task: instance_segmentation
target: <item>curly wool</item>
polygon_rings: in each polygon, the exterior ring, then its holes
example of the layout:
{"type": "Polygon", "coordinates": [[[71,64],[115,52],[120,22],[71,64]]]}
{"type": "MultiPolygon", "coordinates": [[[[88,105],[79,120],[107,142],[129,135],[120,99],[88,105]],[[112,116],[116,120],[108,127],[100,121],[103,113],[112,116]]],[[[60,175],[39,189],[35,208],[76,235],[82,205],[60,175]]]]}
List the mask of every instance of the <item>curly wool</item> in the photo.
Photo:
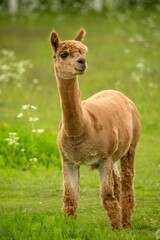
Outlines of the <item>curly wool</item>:
{"type": "Polygon", "coordinates": [[[58,55],[65,51],[66,52],[71,53],[74,49],[78,49],[81,53],[83,55],[85,55],[88,50],[88,48],[83,44],[79,41],[71,40],[65,40],[67,41],[62,41],[60,44],[56,53],[56,55],[58,55]]]}

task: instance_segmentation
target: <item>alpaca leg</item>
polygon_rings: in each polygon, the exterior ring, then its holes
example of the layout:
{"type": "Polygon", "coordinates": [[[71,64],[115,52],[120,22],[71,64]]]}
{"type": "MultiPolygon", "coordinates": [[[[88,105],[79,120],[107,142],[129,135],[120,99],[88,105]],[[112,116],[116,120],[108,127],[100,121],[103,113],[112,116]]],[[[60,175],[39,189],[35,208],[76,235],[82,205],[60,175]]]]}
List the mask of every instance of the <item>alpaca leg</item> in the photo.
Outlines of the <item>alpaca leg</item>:
{"type": "Polygon", "coordinates": [[[101,186],[101,196],[103,205],[106,210],[110,220],[111,224],[111,225],[113,228],[117,228],[121,227],[121,207],[118,200],[116,198],[114,194],[114,186],[113,169],[113,165],[112,158],[109,158],[101,162],[100,167],[101,186]]]}
{"type": "Polygon", "coordinates": [[[116,198],[119,202],[121,205],[121,184],[120,177],[116,164],[114,164],[113,171],[114,186],[114,194],[116,198]]]}
{"type": "Polygon", "coordinates": [[[121,187],[122,193],[121,197],[122,215],[122,224],[123,228],[129,228],[131,225],[130,220],[131,222],[131,216],[133,211],[134,205],[134,163],[135,151],[135,147],[131,146],[130,146],[129,150],[125,156],[121,159],[121,187]]]}
{"type": "Polygon", "coordinates": [[[63,209],[66,213],[69,217],[69,215],[76,216],[76,212],[78,199],[79,185],[79,166],[75,166],[75,165],[68,161],[64,160],[62,164],[63,171],[63,175],[64,181],[63,179],[64,184],[63,201],[63,209]]]}

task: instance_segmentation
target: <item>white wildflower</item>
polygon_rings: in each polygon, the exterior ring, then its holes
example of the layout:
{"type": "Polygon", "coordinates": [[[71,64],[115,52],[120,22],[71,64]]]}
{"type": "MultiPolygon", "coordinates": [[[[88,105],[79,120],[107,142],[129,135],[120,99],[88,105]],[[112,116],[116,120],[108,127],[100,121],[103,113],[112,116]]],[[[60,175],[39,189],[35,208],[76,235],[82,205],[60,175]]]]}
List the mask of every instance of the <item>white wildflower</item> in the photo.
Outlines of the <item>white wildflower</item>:
{"type": "Polygon", "coordinates": [[[39,118],[37,117],[30,117],[29,120],[29,122],[35,122],[39,121],[39,118]]]}
{"type": "Polygon", "coordinates": [[[37,107],[33,105],[30,106],[30,107],[35,110],[37,110],[37,107]]]}
{"type": "Polygon", "coordinates": [[[33,105],[27,104],[23,105],[22,106],[22,110],[28,110],[30,108],[34,110],[37,110],[37,107],[33,105]]]}
{"type": "Polygon", "coordinates": [[[17,136],[17,133],[15,132],[11,132],[10,131],[9,136],[17,136]]]}
{"type": "Polygon", "coordinates": [[[133,37],[130,37],[128,40],[128,42],[132,43],[136,41],[135,40],[133,37]]]}
{"type": "Polygon", "coordinates": [[[38,84],[39,80],[35,78],[34,80],[33,78],[33,84],[38,84]]]}
{"type": "Polygon", "coordinates": [[[22,118],[24,116],[23,112],[20,112],[17,116],[17,118],[22,118]]]}
{"type": "Polygon", "coordinates": [[[35,133],[38,131],[35,129],[33,129],[32,132],[35,133]]]}
{"type": "Polygon", "coordinates": [[[3,139],[6,141],[7,141],[11,140],[8,138],[3,139]]]}
{"type": "Polygon", "coordinates": [[[30,158],[29,161],[35,163],[37,163],[38,159],[34,157],[35,158],[30,158]]]}
{"type": "Polygon", "coordinates": [[[18,139],[19,141],[19,137],[18,137],[16,132],[10,132],[9,134],[9,138],[5,138],[4,140],[9,143],[7,144],[9,145],[13,145],[18,146],[19,144],[18,139]]]}
{"type": "Polygon", "coordinates": [[[144,62],[140,62],[136,65],[137,67],[137,68],[141,69],[139,70],[144,70],[145,69],[145,65],[144,62]]]}
{"type": "Polygon", "coordinates": [[[29,104],[24,104],[26,105],[22,105],[22,110],[28,110],[30,106],[29,104]]]}
{"type": "Polygon", "coordinates": [[[46,130],[42,129],[33,129],[32,132],[35,133],[39,133],[40,134],[44,132],[46,130]]]}
{"type": "Polygon", "coordinates": [[[6,71],[9,70],[9,66],[4,64],[5,65],[1,65],[0,68],[2,71],[6,71]]]}
{"type": "Polygon", "coordinates": [[[140,80],[142,77],[142,75],[138,74],[133,72],[131,76],[133,80],[138,81],[136,82],[140,81],[140,80]]]}
{"type": "Polygon", "coordinates": [[[37,129],[37,133],[42,133],[46,130],[43,129],[37,129]]]}
{"type": "Polygon", "coordinates": [[[15,55],[14,52],[15,51],[9,51],[5,49],[2,49],[1,51],[3,55],[7,56],[8,57],[13,57],[15,55]]]}

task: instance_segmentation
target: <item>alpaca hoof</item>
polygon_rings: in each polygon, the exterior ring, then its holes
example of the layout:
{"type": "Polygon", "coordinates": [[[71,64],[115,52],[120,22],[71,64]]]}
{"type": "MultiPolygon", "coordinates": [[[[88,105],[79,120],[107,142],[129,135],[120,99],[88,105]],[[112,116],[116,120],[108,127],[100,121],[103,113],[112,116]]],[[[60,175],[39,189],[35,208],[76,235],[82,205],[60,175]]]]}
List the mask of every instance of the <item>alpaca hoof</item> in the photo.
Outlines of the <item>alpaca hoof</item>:
{"type": "Polygon", "coordinates": [[[122,228],[122,225],[120,224],[112,224],[111,227],[112,230],[117,230],[122,228]]]}
{"type": "Polygon", "coordinates": [[[127,229],[131,227],[131,224],[129,223],[124,223],[123,225],[123,229],[127,229]]]}

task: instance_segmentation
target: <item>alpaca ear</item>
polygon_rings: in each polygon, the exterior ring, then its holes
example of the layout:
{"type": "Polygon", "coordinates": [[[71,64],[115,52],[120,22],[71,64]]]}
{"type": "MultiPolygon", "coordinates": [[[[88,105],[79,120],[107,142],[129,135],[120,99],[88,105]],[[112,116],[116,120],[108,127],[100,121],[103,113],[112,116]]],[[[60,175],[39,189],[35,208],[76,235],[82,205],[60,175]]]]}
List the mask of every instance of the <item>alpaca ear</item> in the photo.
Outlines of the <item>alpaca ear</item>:
{"type": "Polygon", "coordinates": [[[52,32],[50,36],[50,39],[51,45],[53,48],[55,52],[56,52],[59,46],[60,42],[59,38],[56,32],[52,32]]]}
{"type": "Polygon", "coordinates": [[[86,34],[86,32],[82,27],[76,35],[74,39],[77,41],[83,41],[84,38],[86,34]]]}

